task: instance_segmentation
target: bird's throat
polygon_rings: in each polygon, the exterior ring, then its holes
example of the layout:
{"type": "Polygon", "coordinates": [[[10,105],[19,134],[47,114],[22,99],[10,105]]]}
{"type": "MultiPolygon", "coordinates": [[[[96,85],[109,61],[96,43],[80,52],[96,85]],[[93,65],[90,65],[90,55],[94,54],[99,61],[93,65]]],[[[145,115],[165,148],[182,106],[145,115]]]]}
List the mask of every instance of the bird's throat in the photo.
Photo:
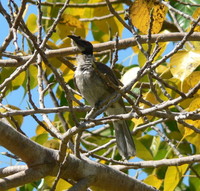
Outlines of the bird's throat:
{"type": "Polygon", "coordinates": [[[94,56],[93,55],[89,55],[81,54],[83,55],[78,55],[77,58],[77,62],[79,66],[82,65],[93,65],[94,61],[94,56]]]}

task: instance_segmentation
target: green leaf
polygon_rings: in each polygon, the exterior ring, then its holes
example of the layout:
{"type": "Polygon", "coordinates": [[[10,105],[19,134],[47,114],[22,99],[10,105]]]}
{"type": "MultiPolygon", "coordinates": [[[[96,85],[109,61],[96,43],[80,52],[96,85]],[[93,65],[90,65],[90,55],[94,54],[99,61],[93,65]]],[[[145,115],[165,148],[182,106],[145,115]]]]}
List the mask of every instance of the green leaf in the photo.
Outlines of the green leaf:
{"type": "Polygon", "coordinates": [[[40,134],[36,136],[32,137],[33,138],[31,139],[39,144],[43,145],[48,139],[48,133],[44,133],[40,134]]]}
{"type": "MultiPolygon", "coordinates": [[[[192,171],[190,172],[189,181],[189,186],[192,191],[199,191],[200,189],[200,181],[199,177],[197,177],[195,173],[192,171]]],[[[195,172],[198,174],[200,174],[200,164],[197,164],[193,166],[193,169],[195,169],[195,172]]]]}
{"type": "MultiPolygon", "coordinates": [[[[176,9],[177,9],[182,12],[191,16],[192,16],[194,12],[197,8],[198,7],[192,6],[187,6],[183,4],[179,3],[178,2],[174,0],[170,0],[170,4],[176,9]]],[[[185,30],[190,26],[191,21],[188,19],[187,19],[179,14],[175,14],[175,16],[180,26],[185,30]]],[[[199,1],[199,0],[183,0],[180,2],[187,3],[192,3],[190,4],[197,3],[198,5],[199,1]]]]}
{"type": "Polygon", "coordinates": [[[30,31],[30,32],[35,33],[38,31],[37,20],[37,16],[34,14],[30,14],[26,22],[26,24],[28,28],[30,31]]]}
{"type": "Polygon", "coordinates": [[[146,135],[136,140],[135,141],[136,149],[137,153],[137,157],[138,157],[144,160],[153,160],[153,157],[150,149],[153,137],[154,136],[146,135]]]}
{"type": "Polygon", "coordinates": [[[154,136],[152,142],[150,149],[152,152],[153,156],[155,156],[159,150],[159,148],[161,141],[159,136],[154,136]]]}

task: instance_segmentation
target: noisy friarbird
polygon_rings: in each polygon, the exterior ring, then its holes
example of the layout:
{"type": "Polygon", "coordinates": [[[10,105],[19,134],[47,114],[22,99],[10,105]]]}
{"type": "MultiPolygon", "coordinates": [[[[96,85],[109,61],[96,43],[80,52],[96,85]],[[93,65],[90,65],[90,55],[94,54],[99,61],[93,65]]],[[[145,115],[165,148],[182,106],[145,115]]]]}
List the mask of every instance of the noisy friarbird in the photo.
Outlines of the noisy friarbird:
{"type": "MultiPolygon", "coordinates": [[[[101,103],[105,99],[111,96],[116,90],[109,84],[113,83],[114,85],[119,86],[119,83],[113,72],[109,67],[102,63],[95,61],[93,54],[93,45],[88,41],[82,39],[78,36],[72,35],[68,35],[69,38],[73,39],[74,43],[78,48],[81,52],[81,54],[77,56],[76,61],[77,59],[77,67],[75,71],[75,82],[78,89],[81,94],[88,103],[93,107],[97,107],[99,103],[101,103]],[[107,79],[112,83],[107,83],[106,80],[107,79]],[[103,75],[107,77],[103,78],[103,75]]],[[[115,131],[117,145],[119,152],[122,157],[127,159],[131,156],[135,156],[135,151],[136,153],[135,147],[132,136],[126,121],[124,119],[119,121],[114,121],[113,124],[115,131]]],[[[121,97],[116,103],[114,103],[105,111],[107,115],[114,115],[126,113],[125,106],[121,97]]]]}

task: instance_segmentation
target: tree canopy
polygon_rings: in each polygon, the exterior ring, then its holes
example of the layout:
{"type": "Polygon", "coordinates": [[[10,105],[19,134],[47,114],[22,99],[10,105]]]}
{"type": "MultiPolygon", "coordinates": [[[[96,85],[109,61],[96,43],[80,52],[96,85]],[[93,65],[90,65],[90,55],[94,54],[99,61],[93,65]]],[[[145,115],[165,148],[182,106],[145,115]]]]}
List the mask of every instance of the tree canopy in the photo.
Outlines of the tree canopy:
{"type": "Polygon", "coordinates": [[[7,164],[1,160],[0,177],[0,190],[42,190],[97,191],[101,190],[118,191],[140,190],[145,191],[161,190],[165,191],[182,190],[189,190],[198,191],[200,187],[200,143],[200,51],[199,47],[200,35],[200,5],[198,0],[133,0],[44,0],[24,0],[18,1],[8,0],[6,4],[0,1],[0,14],[6,24],[0,32],[3,39],[0,49],[0,146],[7,151],[1,153],[8,161],[12,158],[12,164],[7,164]],[[75,87],[73,79],[76,63],[75,56],[81,52],[71,42],[68,36],[74,34],[91,41],[94,47],[94,53],[95,59],[111,67],[122,83],[119,87],[112,87],[116,90],[111,97],[105,99],[98,109],[91,107],[83,98],[75,87]],[[116,146],[115,134],[111,122],[119,120],[127,120],[136,146],[136,155],[124,162],[121,157],[116,146]],[[121,97],[123,97],[127,112],[117,115],[105,116],[104,111],[121,97]]]}

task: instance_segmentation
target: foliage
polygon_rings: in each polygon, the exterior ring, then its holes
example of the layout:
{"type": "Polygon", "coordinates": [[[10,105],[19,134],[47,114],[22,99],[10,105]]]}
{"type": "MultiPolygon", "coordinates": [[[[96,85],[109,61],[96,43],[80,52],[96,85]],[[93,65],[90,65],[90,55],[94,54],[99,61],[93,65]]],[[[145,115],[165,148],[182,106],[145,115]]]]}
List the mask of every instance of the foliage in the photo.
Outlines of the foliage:
{"type": "MultiPolygon", "coordinates": [[[[146,184],[151,185],[157,189],[166,191],[173,190],[199,190],[199,165],[194,162],[192,158],[200,153],[199,135],[200,125],[200,117],[199,113],[200,103],[200,61],[199,38],[192,32],[200,32],[197,24],[200,7],[199,0],[188,0],[180,1],[176,0],[166,1],[147,0],[123,1],[118,0],[114,1],[102,0],[72,1],[57,19],[66,0],[47,0],[42,2],[33,0],[19,2],[9,1],[9,6],[2,5],[0,11],[9,26],[8,37],[4,39],[1,47],[0,74],[0,118],[4,119],[20,133],[27,134],[30,139],[39,144],[52,149],[59,150],[64,141],[60,137],[66,133],[71,133],[70,141],[80,153],[100,163],[107,165],[123,164],[122,170],[135,169],[131,176],[138,174],[138,179],[146,184]],[[90,40],[95,46],[95,59],[106,64],[112,63],[113,69],[124,84],[118,92],[122,93],[128,112],[130,113],[107,117],[100,113],[97,119],[84,119],[86,115],[91,109],[76,90],[73,81],[73,76],[76,63],[74,57],[78,50],[71,48],[70,34],[74,34],[90,40]],[[131,158],[128,162],[136,162],[132,165],[121,162],[121,158],[116,148],[111,120],[127,120],[132,131],[137,152],[136,156],[131,158]],[[180,159],[187,156],[191,157],[185,163],[181,163],[169,165],[168,160],[173,159],[180,159]],[[84,130],[73,134],[70,129],[81,126],[84,130]],[[148,166],[142,166],[143,161],[153,163],[148,166]],[[24,104],[12,103],[17,98],[24,104]],[[161,162],[158,167],[154,162],[161,162]],[[113,7],[114,13],[108,8],[113,7]],[[186,174],[192,175],[187,179],[186,174]],[[125,12],[128,7],[129,13],[125,12]]],[[[19,190],[49,190],[55,181],[55,177],[49,176],[35,182],[29,182],[25,185],[19,187],[19,190]]],[[[65,190],[71,187],[74,181],[60,179],[55,190],[65,190]]],[[[73,146],[62,151],[64,155],[70,153],[74,154],[73,146]]]]}

